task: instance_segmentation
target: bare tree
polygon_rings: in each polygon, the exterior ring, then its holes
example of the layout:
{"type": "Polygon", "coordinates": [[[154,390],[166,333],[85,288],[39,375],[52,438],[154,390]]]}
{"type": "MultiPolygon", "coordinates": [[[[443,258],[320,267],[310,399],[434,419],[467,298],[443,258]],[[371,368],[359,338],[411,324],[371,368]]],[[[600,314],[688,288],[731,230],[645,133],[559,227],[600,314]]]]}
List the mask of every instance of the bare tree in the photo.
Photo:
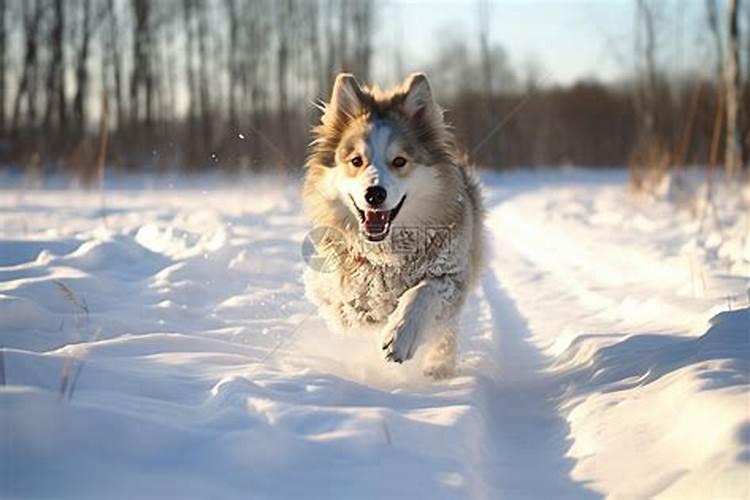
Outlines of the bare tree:
{"type": "Polygon", "coordinates": [[[273,21],[271,16],[263,15],[264,12],[270,12],[272,7],[268,2],[262,2],[255,0],[245,6],[242,15],[242,24],[244,28],[244,35],[242,41],[242,93],[244,105],[243,109],[247,118],[246,122],[253,134],[253,140],[249,141],[248,151],[258,164],[263,154],[263,140],[260,135],[270,106],[270,98],[268,82],[271,78],[272,53],[271,36],[270,32],[273,21]]]}
{"type": "Polygon", "coordinates": [[[8,71],[7,56],[7,40],[8,36],[7,27],[7,16],[8,6],[6,0],[0,0],[0,134],[4,134],[6,130],[6,103],[7,87],[6,76],[8,71]]]}
{"type": "Polygon", "coordinates": [[[88,66],[90,51],[91,40],[93,35],[93,30],[92,9],[91,0],[82,0],[81,8],[80,31],[80,44],[77,49],[76,60],[75,78],[76,82],[76,92],[73,101],[73,111],[76,121],[76,135],[80,137],[84,133],[86,125],[86,108],[89,84],[89,77],[88,66]]]}
{"type": "Polygon", "coordinates": [[[338,17],[338,46],[336,51],[339,55],[338,66],[340,70],[350,71],[349,46],[349,10],[352,4],[349,0],[339,0],[339,5],[338,9],[339,13],[338,17]]]}
{"type": "Polygon", "coordinates": [[[726,118],[727,122],[726,133],[725,162],[725,169],[729,175],[736,175],[745,167],[743,145],[743,136],[739,121],[738,111],[740,95],[740,85],[739,42],[739,27],[738,16],[739,0],[729,0],[728,25],[728,51],[725,69],[726,107],[726,118]]]}
{"type": "Polygon", "coordinates": [[[714,44],[716,55],[716,67],[715,74],[717,79],[721,81],[723,77],[723,64],[724,60],[723,49],[723,44],[718,13],[718,2],[715,0],[706,0],[706,6],[707,22],[714,44]]]}
{"type": "MultiPolygon", "coordinates": [[[[490,6],[487,0],[479,0],[478,5],[478,22],[479,28],[478,32],[479,36],[479,65],[481,73],[482,91],[484,103],[482,107],[481,119],[483,120],[482,126],[488,129],[492,126],[492,121],[495,114],[494,105],[495,100],[493,94],[493,63],[490,42],[490,6]]],[[[499,152],[498,150],[503,140],[502,136],[498,134],[491,143],[487,144],[486,150],[488,157],[495,157],[499,152]]]]}
{"type": "Polygon", "coordinates": [[[132,0],[132,8],[134,16],[132,57],[133,57],[132,71],[130,81],[130,96],[131,122],[135,125],[142,122],[149,128],[153,125],[154,77],[153,59],[154,49],[153,44],[154,40],[152,26],[152,12],[154,4],[147,0],[132,0]]]}
{"type": "Polygon", "coordinates": [[[646,0],[638,0],[638,16],[642,23],[638,30],[639,43],[640,47],[639,55],[643,57],[644,63],[643,75],[644,80],[641,84],[641,89],[638,102],[641,113],[643,135],[648,138],[654,138],[656,134],[656,127],[655,106],[657,87],[657,81],[655,55],[656,49],[654,19],[652,8],[646,0]]]}
{"type": "Polygon", "coordinates": [[[240,55],[240,22],[238,0],[225,0],[225,5],[227,20],[229,27],[229,36],[227,53],[228,90],[227,88],[229,124],[230,130],[236,130],[238,123],[238,112],[237,108],[238,94],[241,78],[240,55]]]}
{"type": "Polygon", "coordinates": [[[333,0],[328,0],[326,6],[326,11],[324,15],[325,23],[325,39],[326,44],[325,53],[325,65],[328,70],[327,78],[324,82],[324,88],[329,89],[337,72],[341,71],[341,67],[339,50],[344,50],[337,41],[337,36],[336,13],[339,12],[337,5],[333,0]]]}
{"type": "Polygon", "coordinates": [[[637,136],[630,162],[631,183],[638,189],[651,189],[671,165],[670,155],[662,140],[660,127],[657,122],[659,101],[659,80],[656,67],[656,30],[653,4],[647,0],[638,0],[636,6],[636,34],[637,78],[634,91],[636,116],[638,117],[637,136]]]}
{"type": "Polygon", "coordinates": [[[200,97],[200,105],[202,136],[204,148],[210,148],[213,137],[213,129],[211,115],[212,104],[211,100],[209,70],[211,59],[208,51],[209,35],[210,37],[207,7],[205,0],[196,0],[197,32],[199,65],[198,78],[198,89],[200,97]]]}
{"type": "Polygon", "coordinates": [[[51,59],[48,66],[46,82],[47,98],[44,120],[45,129],[51,128],[54,119],[56,118],[60,133],[63,129],[66,121],[66,106],[64,70],[65,66],[64,51],[65,11],[62,0],[54,0],[54,19],[50,29],[49,42],[51,50],[51,59]]]}
{"type": "Polygon", "coordinates": [[[479,35],[479,49],[482,71],[483,91],[488,98],[492,93],[492,62],[490,52],[489,34],[490,30],[490,7],[487,0],[479,0],[478,7],[479,35]]]}
{"type": "Polygon", "coordinates": [[[366,81],[370,76],[370,63],[372,55],[373,6],[370,0],[361,0],[353,5],[353,25],[356,31],[356,36],[353,36],[354,46],[354,60],[353,69],[358,76],[366,81]]]}
{"type": "Polygon", "coordinates": [[[276,61],[276,71],[278,125],[280,140],[286,150],[289,146],[289,85],[288,81],[291,64],[291,51],[293,47],[294,28],[295,4],[293,0],[285,0],[276,3],[276,28],[278,35],[276,61]]]}
{"type": "Polygon", "coordinates": [[[37,108],[38,102],[37,97],[39,66],[39,33],[44,14],[44,9],[41,0],[31,0],[23,4],[23,21],[24,45],[23,68],[15,98],[12,121],[12,128],[14,133],[18,133],[21,122],[21,110],[24,97],[27,105],[26,109],[27,115],[26,126],[33,129],[36,125],[37,108]]]}
{"type": "Polygon", "coordinates": [[[183,24],[183,28],[185,36],[185,52],[184,56],[186,73],[185,78],[187,84],[188,96],[188,106],[187,115],[190,136],[194,134],[197,112],[197,87],[194,66],[194,22],[195,0],[183,0],[182,4],[183,24]]]}
{"type": "Polygon", "coordinates": [[[321,30],[320,19],[320,2],[307,2],[302,6],[306,7],[304,18],[308,19],[307,28],[307,41],[309,48],[309,60],[312,76],[311,88],[308,93],[314,96],[320,96],[323,91],[326,81],[326,75],[328,68],[324,67],[322,56],[323,52],[320,39],[321,30]]]}
{"type": "Polygon", "coordinates": [[[105,63],[109,70],[113,88],[111,92],[114,97],[118,128],[124,127],[126,119],[124,106],[122,64],[120,23],[118,18],[114,0],[107,0],[106,11],[106,17],[108,20],[108,35],[105,42],[106,48],[106,54],[105,63]]]}
{"type": "Polygon", "coordinates": [[[160,20],[157,32],[158,36],[158,58],[157,71],[155,77],[157,81],[157,94],[159,98],[159,118],[164,123],[172,123],[179,118],[177,109],[179,81],[178,62],[179,32],[180,28],[179,19],[174,17],[170,10],[161,10],[160,20]]]}

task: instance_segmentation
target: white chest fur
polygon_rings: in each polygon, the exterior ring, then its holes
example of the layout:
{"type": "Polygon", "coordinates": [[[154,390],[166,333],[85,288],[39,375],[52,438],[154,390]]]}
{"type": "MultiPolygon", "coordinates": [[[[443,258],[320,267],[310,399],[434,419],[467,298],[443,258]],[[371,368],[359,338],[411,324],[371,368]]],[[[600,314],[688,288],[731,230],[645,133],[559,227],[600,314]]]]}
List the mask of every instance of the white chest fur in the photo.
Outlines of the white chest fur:
{"type": "Polygon", "coordinates": [[[309,268],[305,272],[304,279],[308,298],[317,305],[329,325],[335,329],[345,331],[353,327],[384,323],[388,317],[397,308],[399,298],[409,289],[426,279],[450,276],[440,294],[446,301],[459,303],[463,298],[461,292],[465,288],[459,285],[466,280],[468,261],[467,251],[455,239],[433,234],[425,237],[424,244],[414,251],[396,251],[391,247],[380,247],[377,252],[360,245],[350,245],[336,256],[337,265],[325,272],[309,268]]]}

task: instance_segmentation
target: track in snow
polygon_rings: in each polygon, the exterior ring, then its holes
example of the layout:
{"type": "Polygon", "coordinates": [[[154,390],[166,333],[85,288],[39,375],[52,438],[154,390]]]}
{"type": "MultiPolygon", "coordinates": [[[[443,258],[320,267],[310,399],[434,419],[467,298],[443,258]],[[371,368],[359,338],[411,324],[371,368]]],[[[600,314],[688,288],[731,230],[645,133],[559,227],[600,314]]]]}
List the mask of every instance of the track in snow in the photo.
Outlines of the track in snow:
{"type": "Polygon", "coordinates": [[[481,399],[484,403],[488,423],[487,434],[493,454],[485,465],[485,478],[488,498],[562,498],[583,499],[596,497],[580,483],[571,479],[570,474],[574,461],[566,456],[570,445],[569,426],[559,411],[559,403],[562,391],[559,380],[545,372],[550,366],[550,362],[537,348],[530,344],[530,333],[527,323],[505,291],[500,286],[494,273],[491,269],[483,276],[481,297],[490,311],[491,325],[496,342],[494,356],[497,370],[481,389],[481,399]]]}
{"type": "MultiPolygon", "coordinates": [[[[561,498],[584,499],[601,497],[570,476],[575,461],[567,456],[571,443],[569,425],[561,413],[560,405],[565,388],[563,378],[551,372],[553,360],[534,344],[528,321],[503,285],[502,275],[510,270],[534,277],[538,273],[524,255],[520,255],[510,241],[516,234],[505,225],[497,224],[495,215],[520,192],[491,192],[487,201],[489,242],[487,267],[482,276],[478,300],[484,312],[484,325],[465,325],[466,330],[479,327],[489,329],[489,352],[487,356],[491,368],[480,379],[479,396],[487,421],[487,436],[490,452],[484,466],[483,498],[561,498]]],[[[536,287],[535,279],[531,279],[524,287],[536,287]]],[[[544,314],[542,307],[533,312],[544,314]]],[[[529,293],[526,289],[517,293],[529,293]]]]}

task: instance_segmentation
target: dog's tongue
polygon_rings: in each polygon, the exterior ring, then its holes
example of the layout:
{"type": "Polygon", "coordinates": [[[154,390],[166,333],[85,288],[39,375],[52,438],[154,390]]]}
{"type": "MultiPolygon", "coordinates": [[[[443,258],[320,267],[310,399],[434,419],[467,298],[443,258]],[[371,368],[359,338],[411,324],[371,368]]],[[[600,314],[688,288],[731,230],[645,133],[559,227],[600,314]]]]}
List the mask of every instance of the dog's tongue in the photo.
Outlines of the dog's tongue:
{"type": "Polygon", "coordinates": [[[367,209],[365,211],[365,216],[364,225],[366,230],[371,233],[379,233],[383,231],[389,219],[390,211],[379,211],[367,209]]]}

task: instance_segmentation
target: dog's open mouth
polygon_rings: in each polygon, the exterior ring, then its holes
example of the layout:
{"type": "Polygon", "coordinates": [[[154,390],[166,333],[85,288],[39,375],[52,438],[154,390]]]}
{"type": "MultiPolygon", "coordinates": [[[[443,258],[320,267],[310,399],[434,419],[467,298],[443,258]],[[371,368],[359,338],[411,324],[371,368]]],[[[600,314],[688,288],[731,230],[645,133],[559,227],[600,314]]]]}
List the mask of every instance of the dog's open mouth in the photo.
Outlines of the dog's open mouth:
{"type": "Polygon", "coordinates": [[[379,242],[385,239],[389,232],[392,223],[398,214],[405,200],[406,196],[404,195],[397,205],[393,209],[385,210],[366,208],[362,211],[352,197],[352,202],[358,213],[360,221],[360,230],[362,234],[368,241],[375,242],[379,242]]]}

